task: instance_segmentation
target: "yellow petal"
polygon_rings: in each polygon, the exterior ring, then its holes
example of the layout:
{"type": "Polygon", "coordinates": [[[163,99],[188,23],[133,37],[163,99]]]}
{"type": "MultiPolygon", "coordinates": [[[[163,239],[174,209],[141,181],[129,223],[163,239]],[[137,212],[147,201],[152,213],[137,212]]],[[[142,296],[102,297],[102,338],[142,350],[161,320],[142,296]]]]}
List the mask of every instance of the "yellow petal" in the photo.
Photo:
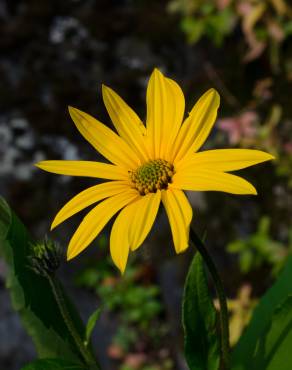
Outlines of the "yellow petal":
{"type": "Polygon", "coordinates": [[[175,188],[180,189],[196,191],[220,191],[235,194],[257,194],[256,190],[252,184],[240,177],[227,173],[209,170],[204,170],[192,169],[192,171],[185,171],[177,172],[173,177],[173,182],[171,186],[175,188]]]}
{"type": "Polygon", "coordinates": [[[189,243],[189,231],[190,225],[192,218],[192,209],[183,191],[176,189],[170,188],[162,191],[162,201],[166,211],[169,221],[172,232],[173,239],[176,253],[181,253],[188,247],[189,243]]]}
{"type": "Polygon", "coordinates": [[[166,148],[165,153],[162,153],[166,160],[172,159],[173,146],[182,123],[184,115],[185,107],[185,101],[183,93],[181,89],[177,83],[171,79],[167,78],[167,85],[169,86],[167,90],[169,103],[168,104],[168,115],[167,128],[165,133],[164,131],[164,138],[166,148]]]}
{"type": "Polygon", "coordinates": [[[150,193],[144,196],[135,203],[130,205],[133,209],[132,218],[131,223],[129,229],[129,241],[131,250],[135,250],[142,244],[149,233],[151,229],[156,218],[160,203],[161,199],[161,192],[157,191],[156,193],[150,193]]]}
{"type": "Polygon", "coordinates": [[[88,114],[70,106],[69,108],[69,112],[73,121],[80,132],[84,137],[88,141],[92,144],[94,148],[110,161],[127,169],[134,169],[141,163],[135,153],[127,143],[110,129],[106,126],[88,114]]]}
{"type": "Polygon", "coordinates": [[[131,220],[132,220],[133,215],[132,213],[136,209],[130,206],[137,203],[136,201],[130,205],[126,206],[119,214],[116,219],[113,225],[110,236],[110,251],[113,262],[118,267],[123,275],[125,269],[128,257],[129,251],[130,250],[128,232],[131,220]]]}
{"type": "Polygon", "coordinates": [[[34,165],[46,171],[57,174],[73,176],[79,176],[99,178],[114,180],[128,180],[129,178],[128,174],[126,170],[120,167],[110,164],[102,163],[98,162],[84,161],[78,161],[56,160],[50,160],[46,161],[42,161],[34,165]]]}
{"type": "Polygon", "coordinates": [[[120,193],[125,192],[129,189],[129,185],[125,182],[121,181],[113,181],[96,185],[89,188],[79,193],[63,206],[54,219],[51,226],[51,230],[66,220],[73,215],[77,213],[87,207],[104,199],[115,195],[120,193]]]}
{"type": "Polygon", "coordinates": [[[166,158],[166,155],[177,134],[179,128],[181,124],[184,112],[184,99],[182,91],[177,84],[173,81],[164,77],[162,73],[157,69],[155,69],[152,74],[148,83],[146,100],[147,106],[147,134],[152,150],[152,154],[154,158],[166,158]]]}
{"type": "Polygon", "coordinates": [[[147,110],[147,121],[146,125],[147,131],[147,135],[149,139],[153,157],[159,158],[161,149],[163,128],[167,114],[166,104],[167,96],[165,84],[165,79],[161,72],[160,73],[156,68],[151,75],[148,83],[147,90],[146,98],[147,110]]]}
{"type": "Polygon", "coordinates": [[[134,250],[138,248],[144,241],[151,229],[156,217],[158,211],[161,198],[161,192],[159,191],[156,193],[147,194],[124,208],[117,217],[112,228],[110,239],[110,249],[112,258],[117,267],[119,268],[122,273],[124,272],[128,256],[129,249],[134,250]]]}
{"type": "Polygon", "coordinates": [[[173,149],[172,156],[175,164],[179,162],[183,157],[190,153],[196,152],[204,143],[208,136],[215,122],[220,101],[220,97],[216,90],[210,89],[200,98],[193,108],[188,117],[183,124],[177,136],[173,149]]]}
{"type": "Polygon", "coordinates": [[[261,151],[257,150],[245,149],[219,149],[213,150],[205,151],[197,153],[193,153],[188,157],[181,160],[176,166],[177,171],[182,171],[185,169],[193,169],[194,172],[197,169],[209,169],[217,171],[233,171],[241,169],[258,164],[259,163],[274,159],[274,157],[268,153],[261,151]]]}
{"type": "Polygon", "coordinates": [[[122,208],[136,199],[139,199],[140,196],[136,190],[130,189],[127,192],[116,195],[105,200],[99,204],[85,216],[81,223],[74,234],[70,241],[68,248],[67,255],[67,259],[69,260],[73,258],[84,250],[98,235],[103,228],[112,217],[116,213],[122,208]]]}
{"type": "Polygon", "coordinates": [[[145,139],[146,133],[146,129],[142,122],[135,112],[127,105],[121,97],[108,87],[103,85],[102,87],[102,91],[104,103],[111,119],[116,129],[119,134],[135,151],[139,157],[141,161],[146,161],[149,159],[146,148],[146,143],[145,139]]]}

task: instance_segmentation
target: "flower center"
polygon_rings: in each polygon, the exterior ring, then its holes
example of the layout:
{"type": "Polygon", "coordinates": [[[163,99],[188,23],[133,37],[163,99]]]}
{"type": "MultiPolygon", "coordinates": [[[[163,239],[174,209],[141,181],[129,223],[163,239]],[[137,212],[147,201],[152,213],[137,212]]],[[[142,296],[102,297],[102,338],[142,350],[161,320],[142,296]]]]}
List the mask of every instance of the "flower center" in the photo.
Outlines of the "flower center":
{"type": "Polygon", "coordinates": [[[148,162],[139,167],[136,171],[130,171],[129,174],[130,178],[134,185],[134,186],[142,196],[148,193],[155,193],[159,189],[167,189],[168,185],[172,180],[172,177],[174,173],[174,169],[173,165],[162,159],[156,159],[148,162]]]}

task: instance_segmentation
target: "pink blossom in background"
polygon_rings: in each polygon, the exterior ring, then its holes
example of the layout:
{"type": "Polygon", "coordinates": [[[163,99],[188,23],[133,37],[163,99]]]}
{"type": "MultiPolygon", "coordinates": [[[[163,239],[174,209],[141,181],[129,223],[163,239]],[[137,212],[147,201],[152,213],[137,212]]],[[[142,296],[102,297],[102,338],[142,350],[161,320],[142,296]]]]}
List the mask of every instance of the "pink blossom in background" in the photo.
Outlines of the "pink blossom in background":
{"type": "Polygon", "coordinates": [[[256,112],[252,111],[246,111],[239,115],[240,116],[230,117],[219,120],[218,125],[219,129],[227,133],[230,144],[238,144],[241,140],[246,139],[252,139],[256,136],[257,130],[257,126],[258,116],[256,112]]]}
{"type": "Polygon", "coordinates": [[[216,0],[216,5],[218,9],[223,10],[230,5],[231,1],[232,0],[216,0]]]}
{"type": "Polygon", "coordinates": [[[292,156],[292,142],[288,142],[283,145],[284,149],[284,150],[287,154],[291,154],[292,156]]]}

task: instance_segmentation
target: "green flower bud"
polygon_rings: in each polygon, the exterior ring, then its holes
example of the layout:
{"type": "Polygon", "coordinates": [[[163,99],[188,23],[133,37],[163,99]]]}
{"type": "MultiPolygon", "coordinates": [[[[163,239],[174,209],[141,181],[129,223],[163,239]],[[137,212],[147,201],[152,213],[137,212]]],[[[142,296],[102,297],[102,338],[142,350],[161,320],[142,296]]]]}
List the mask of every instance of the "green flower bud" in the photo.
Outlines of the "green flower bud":
{"type": "Polygon", "coordinates": [[[31,254],[29,257],[29,267],[37,274],[43,276],[51,275],[58,269],[60,264],[61,250],[59,246],[54,242],[45,238],[44,242],[39,242],[31,245],[31,254]]]}

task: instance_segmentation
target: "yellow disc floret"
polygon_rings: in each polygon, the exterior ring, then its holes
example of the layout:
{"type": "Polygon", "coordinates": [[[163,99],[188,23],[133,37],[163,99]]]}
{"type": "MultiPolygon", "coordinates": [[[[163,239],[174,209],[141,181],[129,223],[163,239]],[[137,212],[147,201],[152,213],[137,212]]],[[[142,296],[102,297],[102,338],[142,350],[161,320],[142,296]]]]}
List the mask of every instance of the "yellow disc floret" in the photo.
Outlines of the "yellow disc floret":
{"type": "Polygon", "coordinates": [[[130,178],[133,183],[134,187],[138,190],[141,195],[144,195],[150,193],[155,193],[159,189],[167,189],[168,185],[172,180],[172,177],[174,173],[174,166],[165,160],[161,159],[156,159],[148,162],[139,167],[136,171],[129,171],[130,178]]]}

